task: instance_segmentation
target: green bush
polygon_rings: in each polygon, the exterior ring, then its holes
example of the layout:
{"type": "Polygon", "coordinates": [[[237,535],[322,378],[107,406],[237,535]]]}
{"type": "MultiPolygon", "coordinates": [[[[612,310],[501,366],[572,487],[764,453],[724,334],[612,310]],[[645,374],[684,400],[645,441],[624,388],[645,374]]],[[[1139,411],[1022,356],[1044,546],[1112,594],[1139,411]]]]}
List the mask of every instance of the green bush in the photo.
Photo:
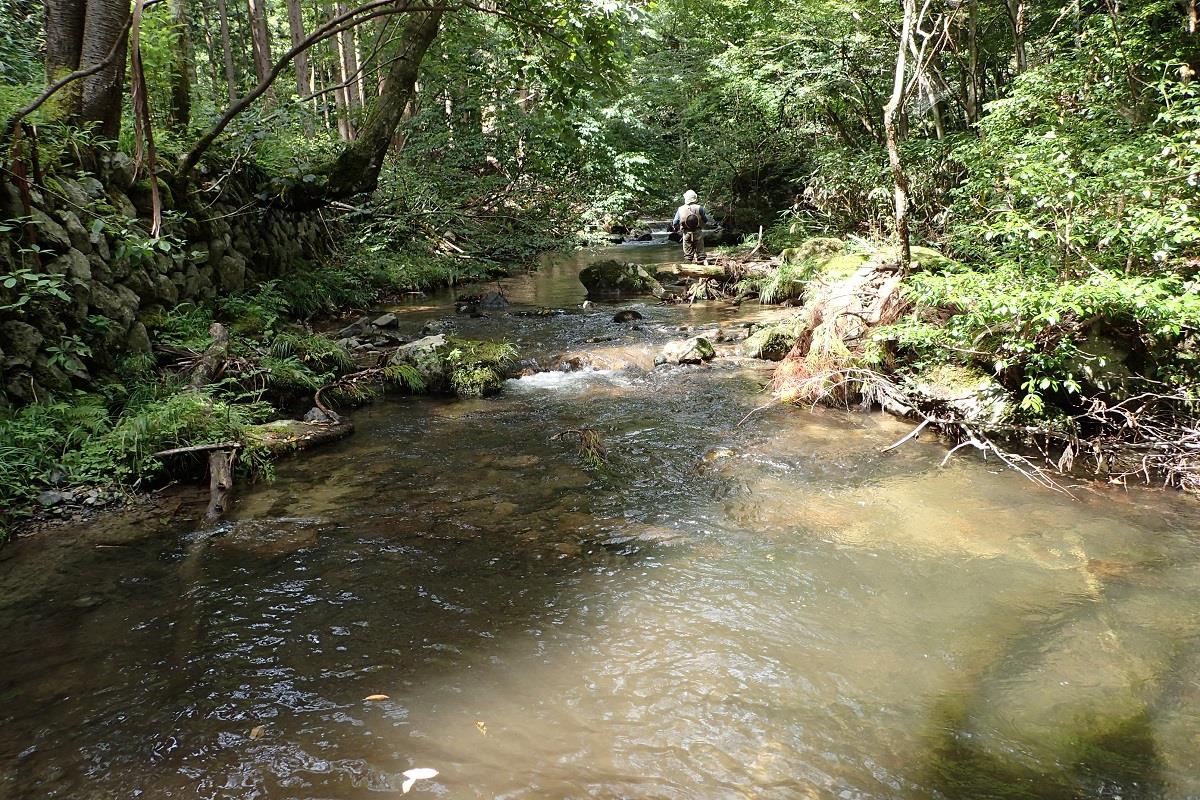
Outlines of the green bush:
{"type": "Polygon", "coordinates": [[[875,339],[890,341],[920,366],[953,361],[972,362],[999,376],[1019,395],[1021,410],[1035,417],[1052,411],[1046,399],[1054,395],[1062,403],[1096,391],[1099,374],[1116,366],[1089,352],[1083,342],[1097,328],[1113,332],[1137,361],[1139,375],[1134,378],[1144,386],[1154,381],[1194,392],[1200,381],[1200,350],[1195,339],[1200,333],[1200,284],[1172,275],[1153,277],[1098,271],[1084,279],[1064,282],[1050,275],[1031,275],[1011,266],[989,271],[928,272],[912,275],[905,284],[907,297],[916,303],[916,312],[890,327],[876,330],[875,339]]]}

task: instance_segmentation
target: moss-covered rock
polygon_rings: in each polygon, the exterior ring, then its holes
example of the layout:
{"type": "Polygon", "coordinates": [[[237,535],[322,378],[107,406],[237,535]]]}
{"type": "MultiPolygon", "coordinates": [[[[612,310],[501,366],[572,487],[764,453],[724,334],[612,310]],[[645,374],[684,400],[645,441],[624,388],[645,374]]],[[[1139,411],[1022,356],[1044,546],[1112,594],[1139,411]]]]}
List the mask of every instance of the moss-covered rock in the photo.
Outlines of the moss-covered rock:
{"type": "Polygon", "coordinates": [[[487,396],[498,392],[506,378],[516,351],[509,343],[448,338],[444,333],[426,337],[398,348],[390,360],[390,364],[409,366],[419,374],[426,392],[437,394],[452,394],[462,397],[474,397],[487,396]]]}
{"type": "Polygon", "coordinates": [[[788,248],[782,251],[781,256],[782,260],[787,263],[796,263],[809,260],[815,260],[824,261],[842,252],[846,244],[840,239],[829,237],[816,237],[805,241],[795,248],[788,248]]]}
{"type": "Polygon", "coordinates": [[[509,343],[458,339],[450,339],[449,344],[451,349],[445,355],[449,368],[449,383],[455,394],[461,397],[479,397],[498,393],[516,356],[516,349],[509,343]]]}
{"type": "Polygon", "coordinates": [[[746,357],[774,361],[781,361],[795,344],[798,338],[794,326],[786,325],[774,325],[761,328],[753,333],[738,346],[738,354],[746,357]]]}
{"type": "Polygon", "coordinates": [[[595,262],[580,272],[579,277],[590,297],[618,297],[651,294],[660,297],[664,290],[658,280],[641,265],[611,260],[595,262]]]}
{"type": "Polygon", "coordinates": [[[961,270],[962,266],[957,262],[947,257],[935,249],[922,246],[912,246],[910,250],[910,256],[911,270],[916,271],[943,272],[961,270]]]}
{"type": "Polygon", "coordinates": [[[986,426],[1002,423],[1010,417],[1013,409],[1010,395],[995,379],[977,369],[955,365],[939,365],[909,379],[905,385],[906,392],[920,402],[942,404],[952,410],[965,421],[986,426]]]}
{"type": "Polygon", "coordinates": [[[689,339],[668,342],[655,360],[655,364],[699,364],[715,358],[715,350],[710,342],[702,337],[694,337],[689,339]]]}
{"type": "Polygon", "coordinates": [[[863,253],[839,253],[823,261],[816,270],[816,276],[820,278],[827,283],[831,283],[846,280],[873,261],[872,255],[863,253]]]}

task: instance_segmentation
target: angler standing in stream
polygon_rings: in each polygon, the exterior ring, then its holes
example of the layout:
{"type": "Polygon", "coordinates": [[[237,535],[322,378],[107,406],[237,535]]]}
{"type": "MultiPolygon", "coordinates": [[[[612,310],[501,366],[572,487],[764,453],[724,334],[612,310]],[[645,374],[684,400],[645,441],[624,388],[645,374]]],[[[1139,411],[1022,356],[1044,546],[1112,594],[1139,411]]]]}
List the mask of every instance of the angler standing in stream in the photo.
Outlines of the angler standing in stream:
{"type": "Polygon", "coordinates": [[[684,204],[678,208],[671,223],[671,231],[681,233],[684,257],[686,262],[706,262],[703,228],[711,219],[706,210],[698,201],[698,193],[689,189],[683,195],[684,204]]]}

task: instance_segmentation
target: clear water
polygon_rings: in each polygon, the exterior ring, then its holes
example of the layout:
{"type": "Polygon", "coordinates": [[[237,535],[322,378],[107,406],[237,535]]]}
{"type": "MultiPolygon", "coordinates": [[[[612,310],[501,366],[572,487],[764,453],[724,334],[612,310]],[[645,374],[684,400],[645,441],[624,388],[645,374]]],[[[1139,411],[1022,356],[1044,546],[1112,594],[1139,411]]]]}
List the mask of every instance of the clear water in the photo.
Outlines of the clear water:
{"type": "MultiPolygon", "coordinates": [[[[677,326],[730,323],[777,309],[663,308],[635,304],[647,317],[640,331],[612,324],[612,305],[562,316],[459,320],[464,333],[515,338],[527,357],[586,351],[614,368],[512,381],[498,398],[468,402],[396,398],[353,413],[359,430],[350,440],[281,464],[276,483],[244,489],[231,519],[213,529],[156,516],[111,517],[90,529],[43,535],[0,551],[0,798],[365,798],[399,795],[404,770],[429,766],[441,774],[415,785],[412,795],[451,798],[657,798],[1196,797],[1200,789],[1200,507],[1179,495],[1093,486],[1069,501],[972,457],[938,468],[945,447],[923,440],[880,456],[909,426],[884,416],[760,407],[769,373],[756,363],[721,359],[712,367],[648,370],[653,354],[677,326]],[[611,466],[589,472],[560,432],[587,424],[603,434],[611,466]]],[[[587,255],[556,260],[543,271],[504,282],[517,307],[574,307],[584,296],[574,276],[587,255]]],[[[450,312],[441,295],[404,307],[406,327],[450,312]]],[[[632,247],[623,252],[648,261],[672,259],[672,250],[632,247]]],[[[178,497],[185,520],[204,506],[196,492],[178,497]]]]}

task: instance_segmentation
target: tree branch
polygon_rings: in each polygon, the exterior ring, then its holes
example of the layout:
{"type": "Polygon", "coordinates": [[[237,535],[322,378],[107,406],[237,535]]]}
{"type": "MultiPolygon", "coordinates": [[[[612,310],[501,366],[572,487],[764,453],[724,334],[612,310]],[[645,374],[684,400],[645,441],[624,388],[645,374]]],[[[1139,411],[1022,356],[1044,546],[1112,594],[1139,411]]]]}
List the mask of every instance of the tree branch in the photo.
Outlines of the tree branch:
{"type": "Polygon", "coordinates": [[[396,0],[370,0],[372,1],[332,18],[295,46],[276,62],[271,71],[253,90],[229,107],[213,127],[201,137],[180,162],[179,173],[184,176],[190,173],[200,158],[230,123],[271,87],[281,72],[299,53],[304,52],[320,42],[371,19],[384,16],[456,9],[461,6],[400,6],[396,0]]]}

